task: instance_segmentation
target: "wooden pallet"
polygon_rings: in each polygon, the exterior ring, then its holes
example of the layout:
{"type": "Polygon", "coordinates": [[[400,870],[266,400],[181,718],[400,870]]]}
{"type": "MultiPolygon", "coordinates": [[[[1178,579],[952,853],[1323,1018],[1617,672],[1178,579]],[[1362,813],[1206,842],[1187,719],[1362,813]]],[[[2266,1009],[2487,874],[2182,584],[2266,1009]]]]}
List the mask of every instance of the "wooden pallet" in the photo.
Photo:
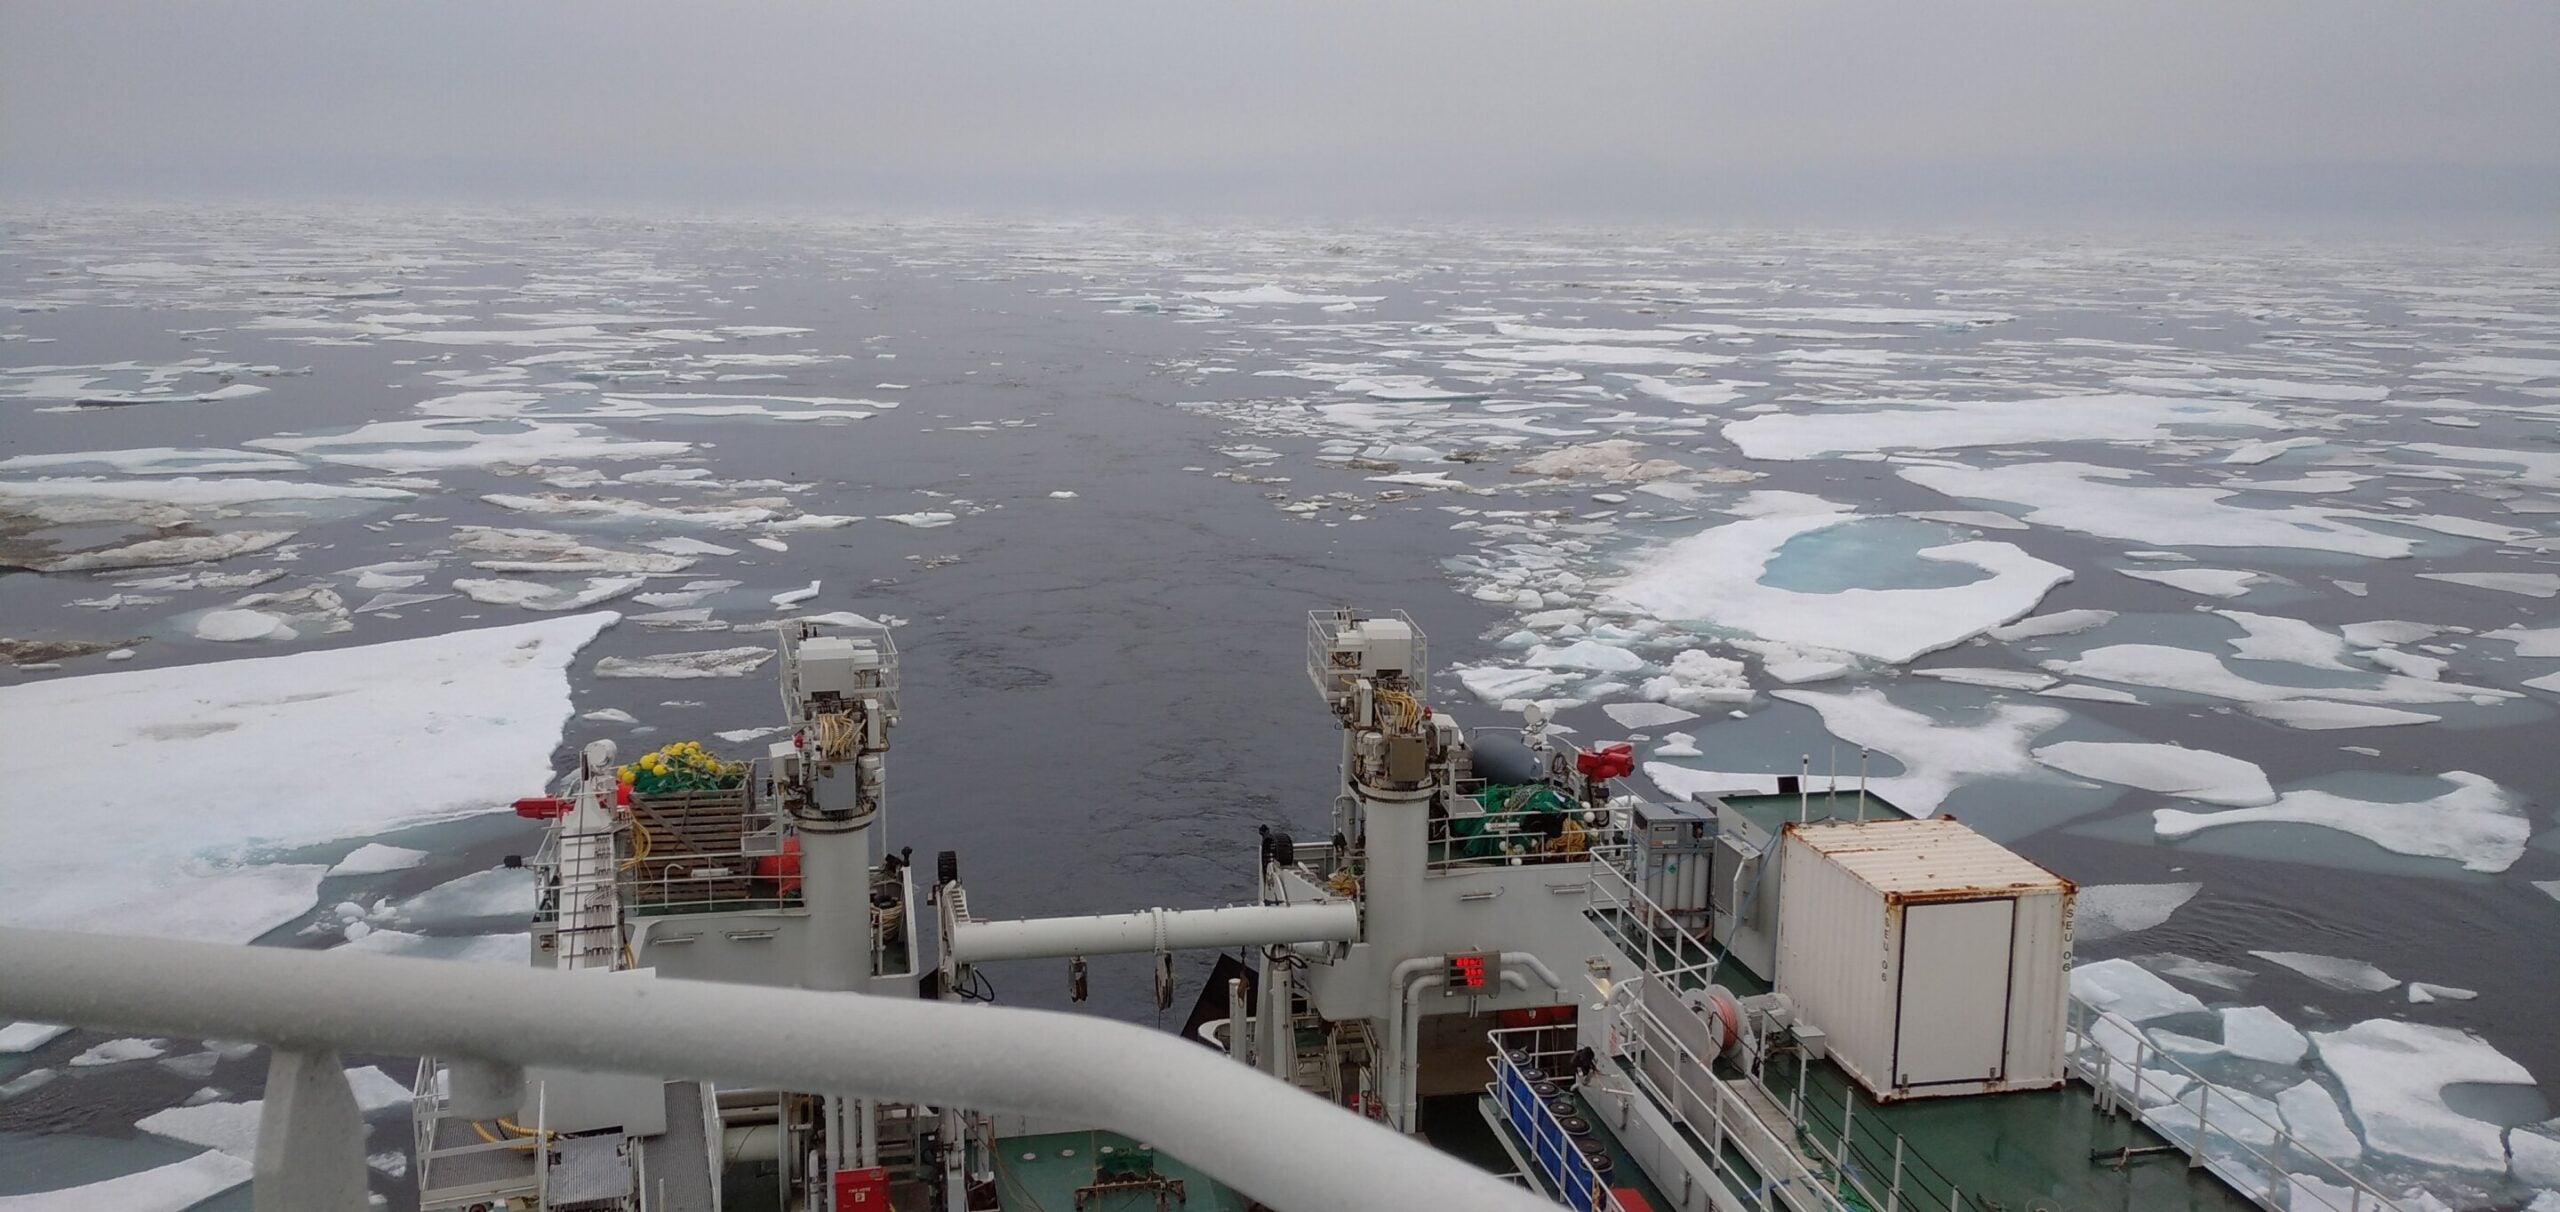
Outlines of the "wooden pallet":
{"type": "MultiPolygon", "coordinates": [[[[748,799],[745,788],[723,791],[695,791],[632,795],[630,809],[634,831],[647,830],[648,852],[631,871],[633,903],[640,905],[741,901],[771,892],[757,889],[751,877],[753,860],[741,854],[745,840],[748,799]],[[704,869],[725,869],[729,874],[709,879],[695,878],[704,869]]],[[[636,837],[625,845],[636,846],[636,837]]]]}

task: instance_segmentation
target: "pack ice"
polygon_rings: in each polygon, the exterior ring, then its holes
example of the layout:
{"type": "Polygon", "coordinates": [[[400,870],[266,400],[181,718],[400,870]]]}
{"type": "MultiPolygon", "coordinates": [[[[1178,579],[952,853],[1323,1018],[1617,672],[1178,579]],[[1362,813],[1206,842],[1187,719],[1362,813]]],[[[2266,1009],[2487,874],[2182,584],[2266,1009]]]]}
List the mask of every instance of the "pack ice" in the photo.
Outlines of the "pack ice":
{"type": "Polygon", "coordinates": [[[548,781],[552,752],[571,709],[567,665],[617,614],[602,612],[381,644],[158,669],[133,670],[0,687],[0,766],[12,770],[13,793],[0,801],[0,831],[14,840],[0,856],[0,885],[10,889],[0,919],[12,925],[245,942],[312,909],[325,865],[256,863],[263,853],[483,812],[548,781]],[[59,828],[63,805],[83,806],[82,829],[59,828]]]}

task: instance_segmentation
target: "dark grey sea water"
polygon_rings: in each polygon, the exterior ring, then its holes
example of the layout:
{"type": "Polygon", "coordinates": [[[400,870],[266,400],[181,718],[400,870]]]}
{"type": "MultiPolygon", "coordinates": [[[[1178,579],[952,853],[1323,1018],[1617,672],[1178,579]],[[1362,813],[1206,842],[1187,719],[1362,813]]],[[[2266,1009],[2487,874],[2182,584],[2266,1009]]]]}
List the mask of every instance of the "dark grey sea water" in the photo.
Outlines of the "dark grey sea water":
{"type": "MultiPolygon", "coordinates": [[[[542,214],[58,210],[0,219],[0,562],[0,638],[128,646],[0,672],[0,727],[46,681],[371,644],[557,616],[455,593],[457,578],[579,589],[591,575],[475,571],[467,527],[525,529],[628,556],[675,537],[732,548],[594,604],[626,613],[569,663],[573,708],[637,721],[568,719],[554,753],[610,736],[628,751],[772,722],[771,670],[695,680],[596,677],[596,661],[761,644],[773,594],[820,584],[796,609],[894,618],[907,689],[892,761],[893,839],[923,855],[956,848],[979,911],[1009,915],[1218,903],[1247,889],[1257,824],[1312,829],[1325,815],[1333,740],[1302,673],[1305,611],[1340,604],[1411,611],[1431,634],[1438,701],[1475,723],[1537,698],[1585,738],[1641,734],[1645,756],[1677,768],[1763,774],[1859,760],[2092,890],[2080,961],[2129,957],[2215,1008],[2260,1005],[2335,1045],[2343,1064],[2216,1070],[2244,1093],[2320,1082],[2360,1125],[2420,1122],[2452,1143],[2369,1141],[2374,1172],[2469,1206],[2512,1205],[2543,1185],[2525,1160],[2488,1169],[2462,1120],[2542,1121],[2560,1084],[2557,776],[2543,756],[2560,662],[2488,632],[2551,627],[2560,485],[2560,255],[2554,249],[1822,233],[1331,230],[542,214]],[[2293,816],[2165,837],[2155,814],[2232,808],[2058,771],[2031,751],[2070,741],[2185,745],[2253,764],[2293,816]],[[1811,595],[1884,590],[1879,616],[1944,618],[1952,646],[1904,662],[1853,654],[1874,636],[1809,631],[1807,598],[1637,611],[1611,591],[1647,577],[1811,595]],[[1919,550],[1998,543],[2070,572],[2031,609],[2116,611],[2093,630],[2000,641],[1970,591],[2010,576],[1919,550]],[[116,493],[227,458],[244,469],[202,476],[399,489],[402,499],[175,506],[116,493]],[[98,572],[35,569],[144,537],[291,529],[289,541],[207,565],[98,572]],[[2119,681],[2044,666],[2134,645],[2213,654],[2246,691],[2176,676],[2119,681]],[[1820,507],[1858,515],[1796,536],[1763,562],[1702,563],[1696,535],[1820,507]],[[2491,1087],[2485,1102],[2375,1080],[2369,1023],[2422,1028],[2408,1060],[2491,1087]],[[2312,731],[2252,711],[2269,701],[2355,699],[2435,721],[2312,731]],[[295,638],[201,639],[204,612],[303,588],[338,595],[265,605],[295,638]],[[1903,473],[2085,466],[2078,479],[1949,495],[1903,473]],[[1932,679],[1921,670],[1990,668],[2116,692],[2108,702],[1932,679]],[[1671,664],[1687,648],[1739,662],[1740,701],[1698,699],[1671,664]],[[2259,574],[2238,596],[2214,597],[2122,574],[2193,567],[2259,574]],[[358,569],[394,562],[410,593],[455,595],[370,611],[358,569]],[[700,580],[708,619],[650,621],[639,597],[700,580]],[[1696,719],[1628,730],[1601,708],[1652,699],[1688,704],[1696,719]],[[1557,449],[1597,450],[1583,475],[1538,476],[1514,465],[1557,449]],[[1789,687],[1773,671],[1848,649],[1843,677],[1789,687]],[[281,570],[261,585],[132,585],[204,571],[281,570]],[[1626,673],[1572,668],[1576,640],[1636,655],[1626,673]],[[2376,641],[2339,630],[2380,619],[2439,628],[2376,641]],[[2253,951],[2329,956],[2330,984],[2253,951]],[[406,452],[483,441],[469,457],[404,465],[406,452]],[[2505,586],[2430,581],[2427,572],[2524,577],[2505,586]],[[1762,423],[1792,416],[1828,426],[1799,439],[1762,423]],[[2335,987],[2360,962],[2388,988],[2335,987]],[[2280,625],[2290,647],[2233,647],[2280,625]],[[2253,462],[2252,442],[2302,440],[2253,462]]],[[[71,1067],[102,1036],[79,1031],[0,1062],[0,1081],[58,1074],[0,1099],[0,1194],[51,1189],[187,1155],[132,1124],[205,1088],[255,1098],[260,1061],[225,1058],[208,1079],[149,1060],[71,1067]]],[[[370,915],[531,848],[535,832],[508,816],[430,822],[259,857],[327,864],[369,837],[432,852],[416,869],[327,880],[265,943],[337,944],[347,900],[370,915]]],[[[64,889],[27,862],[1,863],[0,920],[28,920],[64,889]]],[[[1094,1010],[1152,1019],[1143,965],[1097,963],[1094,1010]]],[[[1003,1001],[1064,1006],[1064,972],[1032,964],[996,974],[1003,1001]]],[[[153,761],[147,744],[100,754],[20,753],[6,763],[39,787],[54,763],[153,761]]],[[[507,923],[469,916],[406,931],[458,947],[507,923]]],[[[51,809],[13,800],[0,819],[16,833],[51,809]]],[[[145,858],[82,879],[155,878],[145,858]]],[[[2165,1024],[2212,1040],[2214,1014],[2165,1024]]]]}

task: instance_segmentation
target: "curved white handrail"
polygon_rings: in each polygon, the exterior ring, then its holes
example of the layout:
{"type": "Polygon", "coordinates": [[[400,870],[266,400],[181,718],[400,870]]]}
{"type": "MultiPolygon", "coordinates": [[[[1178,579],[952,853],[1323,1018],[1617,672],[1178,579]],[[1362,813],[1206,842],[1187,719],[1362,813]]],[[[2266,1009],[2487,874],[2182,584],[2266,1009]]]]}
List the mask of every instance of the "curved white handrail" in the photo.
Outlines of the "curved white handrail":
{"type": "Polygon", "coordinates": [[[152,1034],[256,1040],[283,1048],[427,1055],[723,1082],[1091,1122],[1151,1143],[1225,1183],[1282,1208],[1464,1207],[1492,1212],[1553,1212],[1552,1205],[1485,1172],[1211,1051],[1159,1032],[1082,1015],[679,980],[625,981],[590,975],[412,959],[0,928],[0,1015],[152,1034]]]}

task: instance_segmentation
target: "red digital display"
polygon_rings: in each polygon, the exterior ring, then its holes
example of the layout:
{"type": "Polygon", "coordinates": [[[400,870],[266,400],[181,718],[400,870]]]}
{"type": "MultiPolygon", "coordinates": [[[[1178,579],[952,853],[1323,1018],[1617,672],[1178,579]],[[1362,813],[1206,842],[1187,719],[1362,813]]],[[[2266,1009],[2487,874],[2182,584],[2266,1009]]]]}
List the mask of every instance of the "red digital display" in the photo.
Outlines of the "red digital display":
{"type": "Polygon", "coordinates": [[[1444,986],[1450,990],[1479,990],[1485,988],[1488,983],[1486,956],[1480,953],[1449,956],[1444,986]]]}

